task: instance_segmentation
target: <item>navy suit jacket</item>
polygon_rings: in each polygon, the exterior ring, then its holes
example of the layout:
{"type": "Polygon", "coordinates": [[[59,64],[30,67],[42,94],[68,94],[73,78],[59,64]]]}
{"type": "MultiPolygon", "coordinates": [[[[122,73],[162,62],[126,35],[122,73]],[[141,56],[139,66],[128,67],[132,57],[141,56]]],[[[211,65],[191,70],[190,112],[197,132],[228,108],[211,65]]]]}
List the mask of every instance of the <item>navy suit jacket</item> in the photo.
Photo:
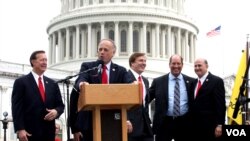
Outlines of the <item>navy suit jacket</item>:
{"type": "Polygon", "coordinates": [[[12,96],[12,113],[14,125],[15,132],[19,130],[24,129],[34,137],[41,137],[48,136],[55,137],[55,120],[49,121],[45,121],[44,118],[47,113],[46,108],[51,109],[56,109],[58,113],[58,117],[62,114],[64,110],[64,106],[61,95],[59,87],[53,80],[45,76],[43,76],[46,97],[45,102],[43,102],[36,82],[31,72],[28,74],[23,76],[15,80],[13,87],[12,96]]]}
{"type": "MultiPolygon", "coordinates": [[[[146,93],[145,102],[145,106],[142,105],[136,108],[132,108],[132,109],[128,111],[128,118],[132,124],[133,128],[133,129],[132,133],[129,133],[130,136],[134,136],[134,137],[143,135],[144,131],[145,128],[147,134],[152,136],[153,134],[151,126],[151,121],[149,115],[149,111],[148,107],[149,103],[149,97],[148,93],[149,83],[148,79],[143,76],[142,77],[143,81],[145,85],[146,93]]],[[[136,81],[137,80],[131,71],[129,69],[128,73],[129,77],[134,81],[136,81]]]]}
{"type": "MultiPolygon", "coordinates": [[[[71,93],[70,104],[70,125],[72,133],[75,133],[80,131],[83,133],[87,132],[85,131],[92,132],[92,112],[90,111],[82,111],[78,112],[77,109],[77,105],[79,94],[79,83],[82,82],[87,82],[91,84],[100,84],[101,82],[101,74],[100,72],[99,74],[97,69],[93,70],[92,70],[87,73],[81,73],[77,79],[75,83],[75,89],[73,89],[71,93]]],[[[123,67],[118,65],[111,62],[110,72],[109,77],[109,82],[110,84],[115,83],[130,83],[133,82],[129,79],[126,68],[123,67]]],[[[98,62],[94,61],[95,62],[86,62],[82,63],[81,67],[80,72],[83,72],[99,65],[98,62]]]]}
{"type": "MultiPolygon", "coordinates": [[[[163,120],[166,115],[168,107],[168,87],[169,73],[167,74],[154,79],[149,90],[150,97],[150,101],[154,99],[155,99],[155,111],[153,119],[153,130],[156,134],[162,124],[163,120]]],[[[188,101],[190,106],[190,102],[192,98],[192,97],[190,93],[190,87],[193,80],[194,82],[194,78],[190,77],[186,75],[182,74],[185,82],[188,96],[188,101]]]]}

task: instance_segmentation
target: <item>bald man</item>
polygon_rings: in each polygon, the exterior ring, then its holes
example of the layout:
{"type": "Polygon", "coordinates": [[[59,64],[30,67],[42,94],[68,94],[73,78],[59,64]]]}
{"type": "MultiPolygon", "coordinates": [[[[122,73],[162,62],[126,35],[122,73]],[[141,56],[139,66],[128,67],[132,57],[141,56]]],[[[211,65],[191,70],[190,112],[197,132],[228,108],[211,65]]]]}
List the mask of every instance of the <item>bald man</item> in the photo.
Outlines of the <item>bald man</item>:
{"type": "Polygon", "coordinates": [[[191,110],[192,122],[194,131],[192,131],[192,139],[190,140],[197,141],[211,141],[220,140],[222,133],[222,125],[224,125],[225,119],[226,106],[225,97],[225,91],[223,79],[215,75],[208,71],[208,63],[206,59],[200,58],[195,60],[194,66],[194,70],[197,75],[197,79],[194,82],[191,89],[193,94],[193,99],[192,104],[190,110],[191,110]],[[200,89],[199,86],[199,81],[200,83],[200,89]]]}

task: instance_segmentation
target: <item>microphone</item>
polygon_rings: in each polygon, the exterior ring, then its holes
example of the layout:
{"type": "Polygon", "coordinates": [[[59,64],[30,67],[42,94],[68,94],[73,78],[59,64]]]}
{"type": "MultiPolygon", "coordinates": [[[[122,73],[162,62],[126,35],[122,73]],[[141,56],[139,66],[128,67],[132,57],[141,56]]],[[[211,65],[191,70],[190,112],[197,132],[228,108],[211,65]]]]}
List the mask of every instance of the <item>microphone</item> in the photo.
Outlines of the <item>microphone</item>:
{"type": "Polygon", "coordinates": [[[98,70],[98,74],[101,72],[102,64],[99,64],[97,68],[98,70]]]}
{"type": "Polygon", "coordinates": [[[67,83],[69,79],[70,79],[79,75],[83,73],[87,73],[94,70],[98,69],[98,74],[101,70],[102,66],[104,63],[104,61],[102,60],[97,60],[96,63],[97,64],[99,65],[97,66],[84,71],[80,72],[79,73],[74,75],[68,76],[66,78],[58,80],[59,81],[55,81],[55,83],[67,83]]]}
{"type": "Polygon", "coordinates": [[[97,63],[98,64],[104,65],[104,61],[99,59],[96,61],[97,63]]]}
{"type": "Polygon", "coordinates": [[[97,70],[98,68],[98,75],[101,71],[101,69],[104,64],[104,61],[99,59],[99,60],[96,61],[98,65],[97,70]]]}

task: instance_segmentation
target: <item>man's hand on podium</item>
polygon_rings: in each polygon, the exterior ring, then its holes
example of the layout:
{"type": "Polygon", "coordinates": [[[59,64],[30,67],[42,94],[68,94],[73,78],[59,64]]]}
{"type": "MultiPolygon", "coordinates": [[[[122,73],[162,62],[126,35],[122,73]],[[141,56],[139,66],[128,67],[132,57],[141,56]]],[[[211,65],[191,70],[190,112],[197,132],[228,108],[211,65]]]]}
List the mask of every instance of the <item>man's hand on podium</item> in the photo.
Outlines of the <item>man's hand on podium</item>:
{"type": "Polygon", "coordinates": [[[87,82],[80,82],[79,84],[79,88],[81,91],[82,85],[89,85],[89,83],[87,82]]]}
{"type": "Polygon", "coordinates": [[[131,122],[128,120],[127,121],[127,132],[130,133],[133,131],[133,127],[131,122]]]}

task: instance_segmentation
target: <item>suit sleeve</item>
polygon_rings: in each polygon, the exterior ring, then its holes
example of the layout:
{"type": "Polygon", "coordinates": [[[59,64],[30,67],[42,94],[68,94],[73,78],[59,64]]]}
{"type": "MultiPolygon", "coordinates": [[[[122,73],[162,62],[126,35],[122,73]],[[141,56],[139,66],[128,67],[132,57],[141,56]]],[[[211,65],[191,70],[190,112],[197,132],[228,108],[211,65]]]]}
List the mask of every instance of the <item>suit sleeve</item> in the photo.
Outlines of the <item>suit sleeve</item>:
{"type": "Polygon", "coordinates": [[[216,110],[217,117],[216,121],[217,119],[217,124],[224,124],[225,120],[225,115],[226,107],[225,102],[226,104],[225,99],[225,92],[224,83],[222,79],[220,79],[217,81],[218,83],[215,90],[215,96],[214,100],[215,98],[216,110]]]}
{"type": "Polygon", "coordinates": [[[92,74],[93,72],[95,75],[96,71],[92,70],[94,71],[88,71],[90,72],[82,73],[96,66],[95,62],[88,62],[86,63],[82,63],[81,66],[79,73],[80,73],[76,81],[75,82],[75,87],[77,90],[78,91],[80,90],[79,86],[80,82],[85,82],[85,81],[89,83],[93,83],[89,80],[91,80],[91,77],[90,77],[92,74]]]}
{"type": "Polygon", "coordinates": [[[70,107],[69,118],[69,122],[71,129],[72,133],[75,133],[79,131],[75,125],[77,121],[78,112],[77,109],[77,103],[79,96],[78,91],[77,93],[76,89],[73,88],[71,92],[70,99],[70,107]]]}
{"type": "Polygon", "coordinates": [[[149,92],[148,95],[148,102],[150,103],[155,97],[155,93],[156,89],[155,91],[156,84],[155,80],[153,80],[148,92],[149,92]]]}
{"type": "Polygon", "coordinates": [[[14,82],[12,94],[12,100],[11,98],[12,104],[12,113],[14,126],[15,132],[17,131],[25,128],[24,125],[24,115],[23,113],[24,109],[23,111],[24,101],[23,103],[24,99],[24,90],[25,92],[23,84],[20,79],[18,79],[14,82]]]}
{"type": "Polygon", "coordinates": [[[56,99],[56,108],[54,109],[56,109],[58,113],[57,118],[59,118],[64,111],[65,107],[64,103],[63,103],[61,94],[58,84],[55,83],[55,87],[56,99]]]}

